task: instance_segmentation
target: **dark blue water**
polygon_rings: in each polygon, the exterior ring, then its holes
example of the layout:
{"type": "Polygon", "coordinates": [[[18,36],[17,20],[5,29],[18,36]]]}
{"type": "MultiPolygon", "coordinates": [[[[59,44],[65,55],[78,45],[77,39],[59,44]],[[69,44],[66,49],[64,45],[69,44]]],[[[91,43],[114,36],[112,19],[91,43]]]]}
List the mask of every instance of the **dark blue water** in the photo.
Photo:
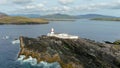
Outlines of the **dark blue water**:
{"type": "MultiPolygon", "coordinates": [[[[104,40],[110,41],[114,41],[118,39],[120,39],[120,22],[108,21],[99,21],[83,20],[76,20],[78,21],[70,22],[66,22],[62,21],[60,22],[54,21],[56,22],[51,22],[50,24],[38,25],[0,25],[0,68],[39,68],[37,67],[41,68],[45,68],[46,67],[38,66],[33,66],[28,63],[22,63],[22,64],[18,61],[17,60],[17,55],[20,49],[18,44],[13,45],[11,42],[16,38],[19,38],[19,36],[25,36],[32,37],[36,37],[44,34],[44,35],[48,33],[52,27],[55,29],[55,32],[60,33],[68,33],[73,35],[77,35],[83,38],[86,38],[102,42],[104,40]],[[6,37],[4,36],[9,36],[9,39],[3,39],[3,37],[6,37]]],[[[54,68],[54,66],[50,66],[52,67],[47,67],[50,68],[54,68]]]]}

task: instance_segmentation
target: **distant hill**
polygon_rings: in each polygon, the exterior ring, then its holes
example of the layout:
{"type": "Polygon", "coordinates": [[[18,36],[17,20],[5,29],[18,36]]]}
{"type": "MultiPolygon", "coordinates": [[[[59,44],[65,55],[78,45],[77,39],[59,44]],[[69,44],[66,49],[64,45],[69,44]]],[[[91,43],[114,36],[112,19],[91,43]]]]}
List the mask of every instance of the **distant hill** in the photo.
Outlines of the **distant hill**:
{"type": "Polygon", "coordinates": [[[0,25],[7,24],[14,24],[18,25],[25,24],[48,24],[48,20],[39,18],[30,18],[17,16],[5,16],[7,17],[0,18],[0,25]]]}
{"type": "MultiPolygon", "coordinates": [[[[0,12],[0,25],[7,24],[17,24],[15,25],[22,24],[48,24],[49,23],[48,20],[40,18],[29,18],[22,15],[20,17],[19,15],[17,16],[18,15],[14,16],[15,15],[11,16],[13,15],[8,15],[4,13],[0,12]]],[[[32,17],[34,16],[32,15],[31,15],[32,17]]],[[[35,16],[36,16],[36,15],[35,14],[35,16]]]]}
{"type": "Polygon", "coordinates": [[[41,18],[49,18],[56,19],[54,18],[61,19],[74,19],[75,17],[70,15],[64,14],[51,14],[47,15],[41,16],[41,18]]]}
{"type": "Polygon", "coordinates": [[[57,20],[61,19],[59,20],[64,19],[87,19],[100,18],[117,18],[119,17],[105,15],[97,14],[93,14],[79,15],[74,15],[62,14],[59,13],[55,14],[50,14],[46,15],[34,14],[14,14],[10,16],[22,16],[32,18],[41,18],[50,19],[54,19],[56,20],[59,19],[57,20]]]}
{"type": "Polygon", "coordinates": [[[93,18],[118,18],[114,16],[101,15],[99,14],[87,14],[85,15],[79,15],[75,17],[78,19],[87,19],[90,18],[88,19],[93,18]]]}
{"type": "Polygon", "coordinates": [[[17,16],[5,16],[7,17],[0,18],[0,25],[7,24],[14,24],[18,25],[25,24],[48,24],[48,20],[39,18],[30,18],[17,16]]]}
{"type": "Polygon", "coordinates": [[[38,18],[42,16],[38,14],[11,14],[11,16],[20,16],[32,18],[38,18]]]}
{"type": "Polygon", "coordinates": [[[66,14],[50,14],[46,15],[34,14],[12,14],[9,16],[20,16],[33,18],[72,18],[74,17],[66,14]]]}
{"type": "Polygon", "coordinates": [[[2,17],[9,16],[7,14],[0,12],[0,18],[2,17]]]}
{"type": "Polygon", "coordinates": [[[55,18],[59,19],[57,18],[64,19],[85,19],[98,18],[118,18],[114,16],[101,15],[99,14],[92,14],[80,15],[75,15],[77,16],[72,15],[62,14],[52,14],[50,15],[40,16],[43,18],[52,18],[57,19],[55,18]]]}
{"type": "Polygon", "coordinates": [[[75,17],[70,15],[64,14],[48,14],[50,15],[45,15],[40,17],[40,18],[44,18],[49,20],[50,21],[75,21],[75,17]]]}

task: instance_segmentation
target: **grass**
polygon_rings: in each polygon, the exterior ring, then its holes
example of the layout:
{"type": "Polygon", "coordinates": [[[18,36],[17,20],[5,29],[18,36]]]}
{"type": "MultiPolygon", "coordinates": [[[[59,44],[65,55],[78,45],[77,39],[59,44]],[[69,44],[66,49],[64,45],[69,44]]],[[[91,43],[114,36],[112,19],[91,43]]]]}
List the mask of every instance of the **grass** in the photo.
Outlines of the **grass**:
{"type": "Polygon", "coordinates": [[[120,50],[120,45],[115,45],[112,47],[116,50],[120,50]]]}
{"type": "Polygon", "coordinates": [[[7,17],[0,18],[0,24],[47,24],[48,22],[48,20],[47,19],[37,18],[31,18],[23,17],[15,16],[13,17],[9,16],[5,16],[7,17]]]}
{"type": "Polygon", "coordinates": [[[120,45],[120,40],[115,40],[117,41],[113,42],[113,44],[120,45]]]}

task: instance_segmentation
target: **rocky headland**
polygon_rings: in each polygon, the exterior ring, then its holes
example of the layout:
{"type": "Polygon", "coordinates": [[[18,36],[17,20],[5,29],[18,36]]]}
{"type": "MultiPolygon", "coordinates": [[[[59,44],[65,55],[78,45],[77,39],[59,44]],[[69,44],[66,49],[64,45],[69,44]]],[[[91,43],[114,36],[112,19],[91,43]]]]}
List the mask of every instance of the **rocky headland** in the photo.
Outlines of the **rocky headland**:
{"type": "Polygon", "coordinates": [[[23,37],[21,35],[20,40],[20,51],[18,55],[19,58],[21,54],[27,56],[23,59],[27,59],[30,56],[34,58],[36,58],[38,63],[42,61],[45,61],[49,63],[56,62],[58,62],[61,66],[61,68],[120,68],[120,45],[108,44],[96,42],[88,39],[81,39],[83,38],[75,39],[62,39],[54,37],[42,36],[37,38],[33,38],[23,37]]]}

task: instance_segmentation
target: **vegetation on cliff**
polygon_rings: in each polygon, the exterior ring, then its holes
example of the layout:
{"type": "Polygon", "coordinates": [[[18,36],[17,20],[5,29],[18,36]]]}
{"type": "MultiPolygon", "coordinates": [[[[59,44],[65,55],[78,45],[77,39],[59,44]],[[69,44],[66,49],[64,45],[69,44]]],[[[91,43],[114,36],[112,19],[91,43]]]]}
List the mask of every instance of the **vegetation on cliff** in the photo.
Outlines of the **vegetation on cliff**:
{"type": "Polygon", "coordinates": [[[16,16],[14,17],[9,16],[5,16],[5,17],[0,18],[0,24],[47,24],[48,22],[48,20],[39,18],[29,18],[16,16]]]}
{"type": "Polygon", "coordinates": [[[108,44],[120,45],[120,40],[117,40],[113,42],[107,41],[103,41],[108,44]]]}
{"type": "Polygon", "coordinates": [[[30,56],[37,59],[39,61],[37,62],[44,61],[51,63],[54,62],[59,62],[62,68],[119,68],[120,66],[120,48],[119,50],[120,46],[119,45],[107,44],[105,44],[89,40],[90,39],[82,39],[80,38],[76,40],[72,39],[62,39],[54,37],[42,36],[41,37],[35,38],[20,37],[20,45],[21,49],[18,57],[21,55],[25,55],[27,57],[23,59],[25,59],[29,57],[30,56]]]}
{"type": "Polygon", "coordinates": [[[113,44],[120,45],[120,40],[115,40],[117,41],[113,42],[113,44]]]}

